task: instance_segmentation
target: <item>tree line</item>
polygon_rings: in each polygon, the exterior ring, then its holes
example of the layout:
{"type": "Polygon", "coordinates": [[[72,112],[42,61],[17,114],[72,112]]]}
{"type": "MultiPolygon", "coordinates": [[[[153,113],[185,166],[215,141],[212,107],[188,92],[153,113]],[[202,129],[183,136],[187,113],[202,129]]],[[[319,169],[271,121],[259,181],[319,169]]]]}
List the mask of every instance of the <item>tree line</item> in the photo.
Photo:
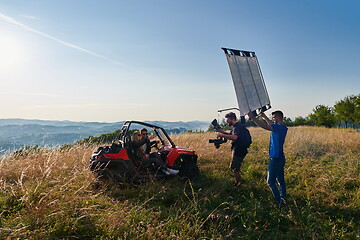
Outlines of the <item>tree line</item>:
{"type": "Polygon", "coordinates": [[[347,128],[350,127],[354,128],[360,124],[360,94],[358,95],[354,95],[348,96],[336,102],[334,106],[317,105],[307,117],[296,117],[293,122],[290,118],[285,118],[284,121],[285,125],[291,126],[308,125],[313,126],[336,127],[343,127],[347,128]]]}
{"type": "MultiPolygon", "coordinates": [[[[317,105],[308,116],[304,117],[300,116],[297,117],[293,120],[284,116],[284,124],[287,126],[301,126],[305,125],[310,126],[322,126],[330,128],[333,127],[342,127],[347,128],[351,127],[354,128],[359,127],[360,123],[360,95],[354,95],[348,96],[336,102],[334,106],[317,105]]],[[[229,129],[229,127],[223,118],[220,124],[222,129],[227,130],[229,129]]],[[[257,126],[250,120],[245,121],[245,126],[257,126]]],[[[208,131],[214,131],[214,127],[210,124],[208,131]]]]}

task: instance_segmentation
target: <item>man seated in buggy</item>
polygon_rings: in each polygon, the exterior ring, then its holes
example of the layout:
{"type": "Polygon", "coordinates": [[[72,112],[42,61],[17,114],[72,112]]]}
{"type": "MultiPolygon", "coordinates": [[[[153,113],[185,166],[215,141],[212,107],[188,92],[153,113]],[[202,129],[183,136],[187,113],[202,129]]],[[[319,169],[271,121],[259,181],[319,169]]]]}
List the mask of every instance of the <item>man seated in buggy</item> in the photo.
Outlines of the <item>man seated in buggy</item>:
{"type": "Polygon", "coordinates": [[[148,138],[146,137],[142,139],[142,136],[139,131],[135,131],[132,135],[132,138],[131,138],[134,156],[135,160],[140,162],[140,167],[146,168],[151,166],[153,165],[157,170],[161,169],[166,175],[174,175],[178,173],[180,171],[172,169],[171,169],[166,166],[161,159],[157,158],[158,157],[151,156],[144,151],[142,147],[144,145],[148,145],[145,143],[150,142],[148,138]]]}

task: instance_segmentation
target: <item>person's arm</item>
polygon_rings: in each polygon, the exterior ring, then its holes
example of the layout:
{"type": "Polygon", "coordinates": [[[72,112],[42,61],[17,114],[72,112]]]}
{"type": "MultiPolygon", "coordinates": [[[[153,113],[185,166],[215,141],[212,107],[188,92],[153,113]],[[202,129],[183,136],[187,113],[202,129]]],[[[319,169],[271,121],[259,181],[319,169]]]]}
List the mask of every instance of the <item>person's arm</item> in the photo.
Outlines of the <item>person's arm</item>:
{"type": "Polygon", "coordinates": [[[260,115],[267,123],[268,125],[272,125],[273,123],[267,116],[265,113],[261,112],[260,115]]]}
{"type": "Polygon", "coordinates": [[[232,135],[228,133],[224,132],[226,133],[218,132],[216,132],[217,137],[223,137],[230,140],[235,140],[237,139],[237,135],[232,135]]]}
{"type": "Polygon", "coordinates": [[[267,116],[263,113],[261,113],[261,116],[265,115],[264,120],[265,118],[265,121],[269,124],[266,124],[255,117],[252,113],[253,112],[249,112],[248,114],[249,118],[255,122],[255,124],[262,128],[266,130],[273,131],[273,129],[271,125],[270,126],[271,122],[270,119],[266,117],[267,116]],[[269,121],[269,122],[267,121],[268,119],[269,121]],[[270,121],[270,125],[269,123],[270,121]]]}
{"type": "Polygon", "coordinates": [[[225,131],[221,129],[219,129],[215,132],[225,133],[223,134],[230,134],[225,131]]]}
{"type": "Polygon", "coordinates": [[[146,143],[146,140],[148,139],[144,139],[139,141],[134,141],[133,144],[134,147],[139,147],[146,143]]]}

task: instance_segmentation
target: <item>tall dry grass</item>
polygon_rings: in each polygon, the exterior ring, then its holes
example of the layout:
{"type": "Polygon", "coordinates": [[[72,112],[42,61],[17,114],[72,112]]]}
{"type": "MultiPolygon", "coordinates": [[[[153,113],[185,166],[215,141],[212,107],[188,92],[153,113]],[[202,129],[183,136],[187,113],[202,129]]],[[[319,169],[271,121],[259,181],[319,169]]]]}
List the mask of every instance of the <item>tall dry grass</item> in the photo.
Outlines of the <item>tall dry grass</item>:
{"type": "Polygon", "coordinates": [[[289,129],[285,147],[287,161],[285,170],[289,196],[288,205],[285,209],[278,209],[272,205],[273,198],[265,183],[267,162],[269,132],[258,128],[250,128],[253,139],[253,143],[246,158],[242,171],[244,184],[241,189],[233,189],[231,185],[232,177],[228,167],[231,156],[229,143],[224,144],[217,150],[207,139],[216,137],[214,133],[189,133],[172,136],[175,143],[179,146],[194,150],[198,153],[201,176],[193,182],[184,182],[176,177],[167,181],[150,182],[141,185],[121,184],[101,185],[99,189],[92,186],[96,180],[88,168],[89,159],[96,146],[79,145],[63,150],[42,150],[23,152],[17,155],[9,155],[0,162],[0,238],[19,239],[208,239],[231,239],[235,238],[256,239],[349,239],[359,237],[360,195],[360,134],[359,130],[341,129],[330,129],[314,127],[293,127],[289,129]]]}
{"type": "MultiPolygon", "coordinates": [[[[289,128],[284,147],[285,154],[287,159],[286,170],[290,185],[290,192],[292,187],[308,197],[324,201],[331,206],[354,207],[360,207],[360,193],[349,195],[347,190],[351,190],[360,186],[360,131],[355,129],[342,129],[300,126],[289,128]]],[[[225,169],[231,160],[230,143],[223,144],[218,150],[212,144],[208,144],[208,138],[215,138],[215,133],[208,132],[201,135],[191,133],[174,136],[174,140],[179,146],[183,146],[191,149],[196,149],[201,157],[201,167],[206,168],[225,169]]],[[[245,172],[248,168],[263,169],[264,179],[266,176],[266,166],[267,162],[269,138],[270,132],[262,129],[253,127],[249,129],[252,135],[253,143],[245,160],[245,172]]]]}

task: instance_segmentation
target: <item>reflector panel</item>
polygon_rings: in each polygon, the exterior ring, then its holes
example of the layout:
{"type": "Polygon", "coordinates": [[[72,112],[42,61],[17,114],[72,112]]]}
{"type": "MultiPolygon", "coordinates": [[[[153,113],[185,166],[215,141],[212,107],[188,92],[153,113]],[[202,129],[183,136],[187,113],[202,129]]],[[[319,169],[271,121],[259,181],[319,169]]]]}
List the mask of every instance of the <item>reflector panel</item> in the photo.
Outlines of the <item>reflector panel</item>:
{"type": "Polygon", "coordinates": [[[239,108],[240,112],[240,116],[244,116],[249,112],[253,112],[256,114],[257,110],[260,111],[260,110],[265,111],[270,108],[270,101],[263,78],[257,58],[254,52],[244,51],[222,48],[224,50],[229,66],[237,98],[239,108]]]}

